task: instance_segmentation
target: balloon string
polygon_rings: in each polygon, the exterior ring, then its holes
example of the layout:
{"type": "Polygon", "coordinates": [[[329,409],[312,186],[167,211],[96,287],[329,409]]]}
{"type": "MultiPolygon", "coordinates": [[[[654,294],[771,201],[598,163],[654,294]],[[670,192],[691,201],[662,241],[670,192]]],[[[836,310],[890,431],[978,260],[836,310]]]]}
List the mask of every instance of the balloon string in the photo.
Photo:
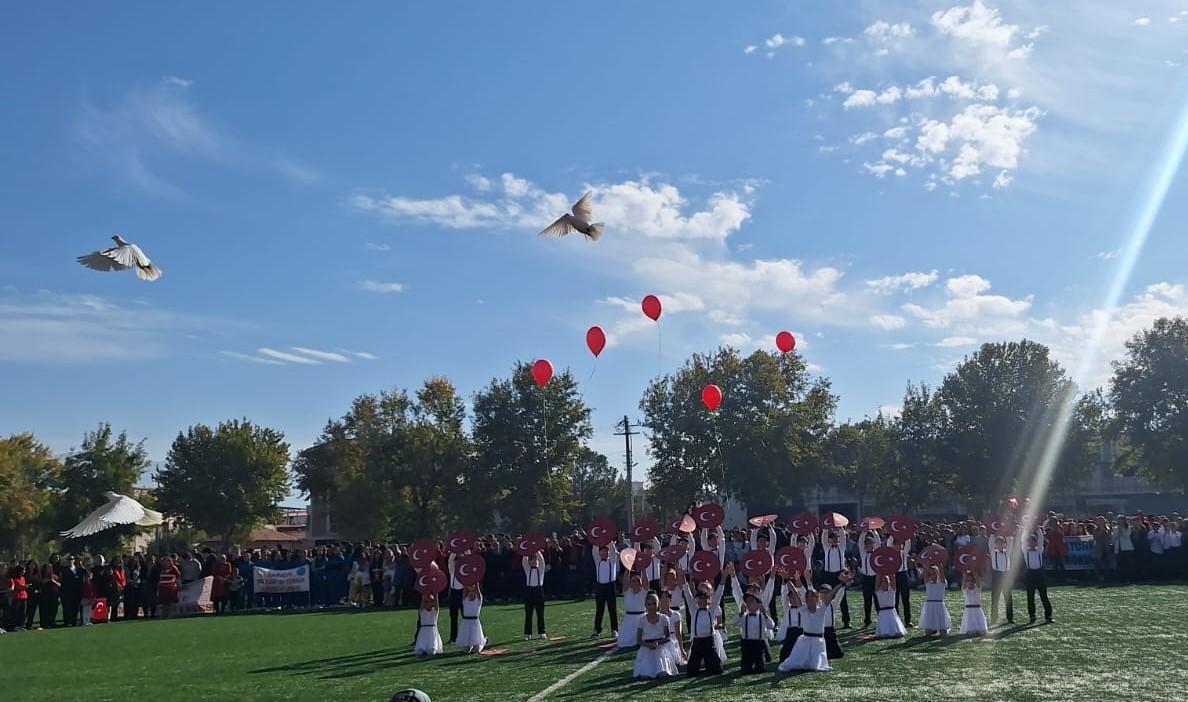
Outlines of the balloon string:
{"type": "Polygon", "coordinates": [[[542,426],[543,430],[542,443],[542,448],[543,458],[546,476],[549,476],[549,463],[547,451],[548,445],[548,437],[547,420],[544,388],[541,388],[541,394],[540,392],[542,411],[542,426]]]}
{"type": "Polygon", "coordinates": [[[598,358],[599,357],[595,356],[595,362],[594,362],[590,376],[589,375],[588,380],[593,378],[591,377],[593,377],[597,367],[598,358]]]}
{"type": "Polygon", "coordinates": [[[658,376],[663,374],[662,368],[663,366],[662,359],[662,342],[660,326],[658,320],[656,321],[658,344],[658,376]]]}

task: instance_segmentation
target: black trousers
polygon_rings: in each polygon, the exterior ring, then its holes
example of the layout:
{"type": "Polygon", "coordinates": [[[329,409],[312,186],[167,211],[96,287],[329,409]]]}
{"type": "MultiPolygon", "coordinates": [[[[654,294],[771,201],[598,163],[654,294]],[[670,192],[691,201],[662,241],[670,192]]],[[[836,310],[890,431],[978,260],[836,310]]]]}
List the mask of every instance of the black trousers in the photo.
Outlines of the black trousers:
{"type": "Polygon", "coordinates": [[[64,621],[64,625],[70,627],[77,626],[80,620],[81,600],[79,596],[71,594],[61,595],[61,601],[64,621]]]}
{"type": "Polygon", "coordinates": [[[39,599],[39,611],[41,628],[48,629],[55,627],[59,606],[59,598],[57,593],[42,593],[39,599]]]}
{"type": "MultiPolygon", "coordinates": [[[[850,612],[846,595],[846,591],[844,588],[839,595],[841,599],[839,608],[841,613],[843,626],[847,627],[850,626],[850,612]]],[[[840,583],[840,573],[826,571],[822,573],[822,582],[830,587],[834,587],[840,583]]]]}
{"type": "Polygon", "coordinates": [[[875,602],[875,587],[877,576],[871,575],[862,575],[862,589],[864,613],[864,625],[869,626],[872,620],[872,608],[875,602]]]}
{"type": "Polygon", "coordinates": [[[910,602],[910,596],[911,590],[909,584],[908,576],[906,571],[901,571],[896,574],[897,605],[902,605],[901,614],[905,626],[910,627],[912,622],[912,612],[910,602]]]}
{"type": "Polygon", "coordinates": [[[616,605],[617,599],[614,582],[602,584],[595,584],[596,614],[594,628],[596,632],[602,632],[604,614],[609,610],[611,630],[618,631],[618,621],[616,605]]]}
{"type": "Polygon", "coordinates": [[[463,595],[463,590],[452,588],[451,587],[449,597],[450,632],[449,639],[450,643],[455,641],[458,633],[459,615],[461,614],[463,595]]]}
{"type": "Polygon", "coordinates": [[[543,587],[526,587],[524,595],[524,636],[532,634],[531,627],[534,612],[537,620],[537,634],[546,634],[544,611],[544,598],[543,587]]]}
{"type": "Polygon", "coordinates": [[[691,648],[687,665],[687,674],[692,677],[702,675],[704,666],[704,674],[723,674],[721,662],[714,644],[714,637],[692,638],[691,648]]]}
{"type": "Polygon", "coordinates": [[[1034,620],[1036,615],[1035,595],[1038,591],[1044,611],[1045,620],[1052,620],[1052,607],[1048,595],[1045,575],[1043,570],[1035,570],[1029,569],[1025,571],[1024,580],[1027,596],[1027,605],[1029,618],[1034,620]]]}
{"type": "Polygon", "coordinates": [[[1008,622],[1013,622],[1013,584],[1010,580],[1008,572],[1000,571],[992,571],[991,576],[992,589],[991,612],[991,620],[997,620],[999,603],[1000,599],[1005,600],[1005,614],[1008,622]]]}
{"type": "Polygon", "coordinates": [[[741,659],[740,674],[745,674],[765,672],[765,662],[767,649],[765,640],[760,639],[740,639],[741,659]]]}

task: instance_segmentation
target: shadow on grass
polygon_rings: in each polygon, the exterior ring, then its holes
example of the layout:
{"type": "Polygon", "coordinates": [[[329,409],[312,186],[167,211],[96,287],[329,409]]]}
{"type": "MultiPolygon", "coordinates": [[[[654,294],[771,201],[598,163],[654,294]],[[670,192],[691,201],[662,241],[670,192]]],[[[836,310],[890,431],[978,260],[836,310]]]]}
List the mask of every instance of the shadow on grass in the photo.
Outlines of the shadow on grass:
{"type": "Polygon", "coordinates": [[[366,675],[390,668],[403,662],[412,662],[419,659],[410,650],[385,648],[362,653],[296,662],[284,665],[246,671],[254,675],[279,674],[290,676],[314,676],[320,679],[339,679],[366,675]]]}

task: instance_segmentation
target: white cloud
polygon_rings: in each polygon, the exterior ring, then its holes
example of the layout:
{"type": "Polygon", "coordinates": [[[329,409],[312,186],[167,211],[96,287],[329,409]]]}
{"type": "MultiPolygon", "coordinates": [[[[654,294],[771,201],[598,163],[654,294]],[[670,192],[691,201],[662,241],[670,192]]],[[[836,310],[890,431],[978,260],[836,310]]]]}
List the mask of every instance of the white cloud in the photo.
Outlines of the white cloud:
{"type": "Polygon", "coordinates": [[[302,347],[291,347],[292,350],[309,357],[320,360],[326,361],[346,363],[350,362],[349,358],[339,353],[324,351],[302,347]]]}
{"type": "Polygon", "coordinates": [[[160,358],[168,356],[180,340],[211,329],[225,330],[239,325],[231,320],[197,317],[147,304],[138,304],[134,311],[129,311],[127,301],[118,302],[94,295],[65,294],[42,290],[32,293],[22,293],[14,286],[5,286],[0,297],[0,363],[47,365],[102,363],[160,358]]]}
{"type": "MultiPolygon", "coordinates": [[[[606,222],[607,231],[628,232],[658,239],[700,239],[723,240],[731,233],[738,230],[750,216],[750,208],[743,198],[754,186],[742,187],[743,193],[720,191],[708,196],[706,208],[686,215],[682,213],[688,204],[675,186],[667,184],[652,185],[648,178],[642,180],[585,186],[594,191],[594,211],[596,219],[606,222]]],[[[467,198],[457,194],[431,199],[415,199],[402,196],[378,196],[356,195],[348,204],[358,210],[374,213],[391,222],[411,221],[453,229],[527,229],[538,231],[571,207],[570,196],[559,193],[549,193],[526,180],[505,172],[500,179],[504,195],[483,199],[467,198]]]]}
{"type": "Polygon", "coordinates": [[[387,244],[377,244],[368,242],[364,245],[368,250],[379,251],[384,252],[391,251],[391,246],[387,244]]]}
{"type": "Polygon", "coordinates": [[[755,45],[749,45],[743,48],[744,54],[750,54],[756,51],[758,47],[755,45]]]}
{"type": "Polygon", "coordinates": [[[309,365],[319,365],[321,361],[307,356],[297,355],[264,347],[257,349],[257,354],[270,359],[284,362],[309,365]]]}
{"type": "Polygon", "coordinates": [[[904,328],[906,321],[903,317],[896,315],[891,315],[881,314],[879,315],[873,315],[868,318],[870,323],[874,326],[884,330],[891,330],[904,328]]]}
{"type": "Polygon", "coordinates": [[[219,351],[219,355],[225,358],[230,359],[270,365],[286,365],[290,364],[305,365],[319,365],[323,362],[342,363],[351,363],[353,358],[368,360],[375,360],[379,358],[372,353],[343,350],[330,351],[298,346],[292,346],[287,352],[265,347],[257,349],[254,355],[230,350],[219,351]]]}
{"type": "Polygon", "coordinates": [[[1141,17],[1134,20],[1134,25],[1138,26],[1143,27],[1147,26],[1151,24],[1150,18],[1146,17],[1141,17]]]}
{"type": "Polygon", "coordinates": [[[886,418],[898,418],[902,413],[902,405],[880,405],[877,412],[886,418]]]}
{"type": "Polygon", "coordinates": [[[1090,256],[1091,259],[1106,260],[1111,260],[1121,255],[1122,249],[1117,249],[1106,251],[1100,251],[1090,256]]]}
{"type": "Polygon", "coordinates": [[[866,36],[880,39],[889,38],[904,38],[909,37],[915,32],[909,23],[904,22],[892,24],[882,20],[879,20],[865,28],[864,33],[866,36]]]}
{"type": "Polygon", "coordinates": [[[1020,31],[1019,25],[1005,24],[997,9],[987,8],[980,0],[976,0],[970,7],[956,6],[944,11],[935,12],[930,19],[931,25],[942,33],[976,48],[989,47],[1004,49],[1010,46],[1014,38],[1020,31]]]}
{"type": "Polygon", "coordinates": [[[390,282],[380,282],[372,280],[363,280],[358,283],[360,289],[368,292],[385,293],[400,293],[406,291],[406,285],[402,283],[390,282]]]}
{"type": "MultiPolygon", "coordinates": [[[[930,307],[913,303],[904,304],[901,309],[919,319],[926,327],[943,329],[972,330],[988,333],[996,331],[1015,332],[1026,328],[1021,320],[1032,304],[1032,299],[1014,300],[1004,296],[983,294],[991,288],[990,282],[978,275],[966,275],[948,279],[944,287],[947,299],[943,304],[930,307]]],[[[976,336],[984,336],[984,334],[968,334],[976,336]]]]}
{"type": "Polygon", "coordinates": [[[283,154],[268,154],[240,143],[214,126],[204,117],[191,97],[192,81],[174,76],[165,76],[155,85],[135,87],[113,104],[102,106],[83,103],[81,117],[75,125],[74,136],[92,153],[103,161],[104,177],[115,174],[148,194],[165,197],[176,197],[184,194],[183,188],[161,174],[169,163],[180,159],[244,171],[266,170],[296,183],[305,184],[317,181],[320,177],[314,170],[283,154]]]}
{"type": "Polygon", "coordinates": [[[977,343],[977,339],[973,337],[963,336],[952,336],[943,338],[934,345],[944,348],[975,345],[977,343]]]}
{"type": "Polygon", "coordinates": [[[854,39],[847,37],[828,36],[822,39],[822,43],[827,46],[837,44],[852,43],[854,39]]]}
{"type": "Polygon", "coordinates": [[[866,286],[882,294],[887,295],[899,290],[910,291],[929,286],[939,278],[939,272],[935,269],[928,273],[918,272],[910,272],[896,276],[889,276],[865,281],[866,286]]]}

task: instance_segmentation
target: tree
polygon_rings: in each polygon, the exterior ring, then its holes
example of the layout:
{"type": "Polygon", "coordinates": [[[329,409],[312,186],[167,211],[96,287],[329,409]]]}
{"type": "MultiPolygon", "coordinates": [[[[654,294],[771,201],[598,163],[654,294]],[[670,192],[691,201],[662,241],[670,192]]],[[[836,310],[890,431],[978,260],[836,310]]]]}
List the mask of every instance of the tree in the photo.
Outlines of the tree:
{"type": "Polygon", "coordinates": [[[336,531],[353,538],[414,538],[441,534],[446,528],[466,522],[468,526],[485,525],[489,517],[474,498],[470,480],[474,451],[464,428],[465,406],[452,384],[444,378],[432,378],[417,392],[415,400],[403,390],[384,391],[376,395],[363,395],[354,400],[350,411],[342,418],[328,423],[318,444],[302,453],[294,464],[298,488],[332,507],[336,531]]]}
{"type": "Polygon", "coordinates": [[[577,506],[573,494],[574,461],[592,433],[589,410],[580,397],[575,380],[569,370],[556,375],[543,387],[536,386],[529,363],[517,362],[509,379],[493,379],[489,385],[474,395],[472,435],[476,451],[474,488],[489,497],[498,514],[514,528],[525,529],[563,525],[571,521],[571,511],[577,506]]]}
{"type": "Polygon", "coordinates": [[[0,552],[9,550],[22,555],[27,553],[31,544],[42,541],[47,529],[43,517],[55,494],[52,488],[58,484],[61,465],[48,447],[38,442],[31,433],[21,433],[0,440],[0,485],[5,486],[0,491],[0,552]]]}
{"type": "Polygon", "coordinates": [[[938,454],[940,448],[941,406],[934,393],[925,383],[910,385],[906,389],[900,416],[892,423],[891,434],[896,456],[890,470],[885,473],[877,488],[880,503],[908,514],[917,514],[935,498],[939,488],[944,486],[938,454]]]}
{"type": "Polygon", "coordinates": [[[619,474],[618,470],[611,466],[606,456],[583,446],[577,453],[574,460],[572,486],[575,505],[572,514],[573,522],[584,528],[592,520],[599,517],[608,517],[620,525],[627,525],[627,486],[625,478],[619,474]]]}
{"type": "Polygon", "coordinates": [[[1050,359],[1047,347],[1028,340],[1016,342],[985,344],[944,379],[937,396],[940,409],[939,457],[945,481],[958,496],[970,500],[975,508],[986,509],[1017,489],[1033,492],[1037,499],[1048,489],[1046,457],[1055,455],[1058,460],[1065,449],[1081,450],[1068,445],[1068,423],[1078,390],[1059,365],[1050,359]]]}
{"type": "Polygon", "coordinates": [[[866,498],[873,496],[883,504],[887,504],[881,499],[890,493],[885,484],[895,476],[898,461],[893,440],[891,423],[881,413],[874,419],[865,419],[855,424],[846,423],[832,429],[826,441],[826,451],[830,467],[830,479],[841,487],[855,494],[858,498],[858,510],[860,514],[865,512],[866,498]]]}
{"type": "Polygon", "coordinates": [[[1126,473],[1138,473],[1164,487],[1182,490],[1188,488],[1188,317],[1157,319],[1152,327],[1136,334],[1126,343],[1127,353],[1125,360],[1115,362],[1110,394],[1115,415],[1114,425],[1120,437],[1119,465],[1126,473]]]}
{"type": "MultiPolygon", "coordinates": [[[[85,434],[80,448],[73,450],[65,459],[57,486],[61,491],[52,510],[54,532],[70,528],[91,512],[105,503],[104,493],[108,491],[131,496],[134,487],[151,465],[143,440],[133,443],[123,431],[115,437],[109,423],[103,423],[94,431],[85,434]]],[[[95,553],[116,551],[124,539],[138,532],[141,528],[129,525],[110,529],[67,543],[71,548],[84,546],[95,553]]]]}
{"type": "Polygon", "coordinates": [[[277,506],[288,494],[288,477],[285,468],[289,461],[289,447],[280,431],[255,425],[246,419],[221,422],[214,430],[203,424],[191,426],[173,441],[164,467],[154,476],[159,484],[157,497],[163,511],[180,516],[189,524],[219,538],[228,545],[249,534],[253,527],[275,515],[277,506]]]}
{"type": "Polygon", "coordinates": [[[807,490],[818,483],[824,463],[823,443],[828,434],[837,400],[825,378],[810,379],[804,359],[795,352],[779,355],[759,350],[744,358],[733,348],[721,347],[714,355],[694,355],[679,371],[651,382],[640,404],[645,416],[643,424],[650,432],[652,501],[667,513],[679,513],[696,498],[714,494],[737,499],[748,505],[767,505],[802,499],[807,490]],[[717,412],[709,412],[700,400],[703,388],[710,382],[719,386],[725,396],[717,412]]]}

